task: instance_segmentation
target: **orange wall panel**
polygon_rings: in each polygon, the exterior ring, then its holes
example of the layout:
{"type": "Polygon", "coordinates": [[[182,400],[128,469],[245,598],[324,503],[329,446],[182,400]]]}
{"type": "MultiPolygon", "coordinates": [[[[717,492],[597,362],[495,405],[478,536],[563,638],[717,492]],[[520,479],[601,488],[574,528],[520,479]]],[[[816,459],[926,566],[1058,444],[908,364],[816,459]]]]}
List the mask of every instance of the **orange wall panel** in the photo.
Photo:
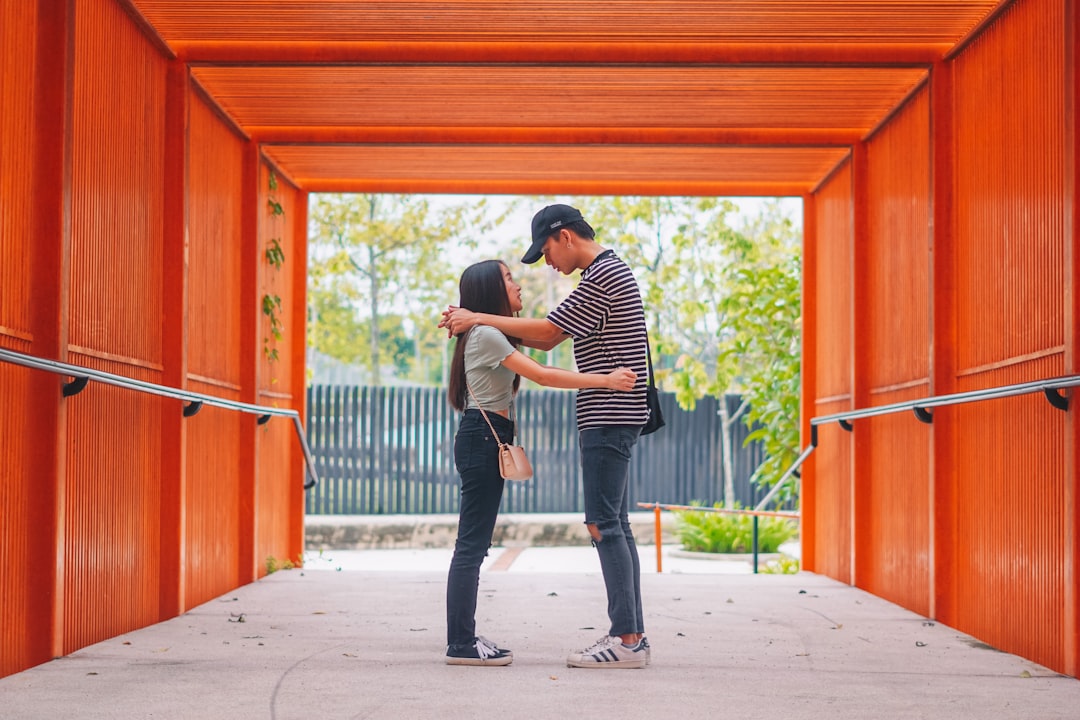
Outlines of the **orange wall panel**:
{"type": "MultiPolygon", "coordinates": [[[[295,220],[305,212],[300,201],[303,194],[276,172],[271,183],[272,169],[263,162],[259,174],[259,296],[269,295],[280,299],[280,308],[275,310],[281,323],[281,339],[274,339],[270,331],[270,318],[260,312],[259,321],[259,404],[302,409],[304,386],[294,387],[297,377],[293,370],[293,364],[303,360],[292,356],[297,335],[304,337],[305,327],[295,323],[297,302],[304,302],[303,296],[297,296],[295,279],[298,272],[306,274],[306,239],[296,234],[307,230],[295,220]],[[276,242],[284,254],[284,261],[276,268],[267,261],[264,251],[276,242]],[[270,360],[266,348],[277,349],[276,359],[270,360]],[[279,205],[281,212],[273,211],[279,205]]],[[[276,418],[257,430],[259,453],[256,464],[255,493],[256,497],[255,558],[260,573],[264,572],[267,558],[296,561],[299,547],[294,530],[290,508],[303,503],[303,494],[297,491],[303,482],[303,463],[291,421],[276,418]]]]}
{"type": "MultiPolygon", "coordinates": [[[[76,347],[160,369],[161,353],[164,117],[166,61],[156,52],[115,0],[87,0],[76,3],[71,211],[72,215],[70,325],[69,342],[76,347]]],[[[184,192],[178,186],[169,192],[184,192]]]]}
{"type": "Polygon", "coordinates": [[[861,240],[867,248],[870,275],[867,281],[869,294],[870,337],[860,340],[860,348],[871,355],[869,384],[871,395],[896,386],[929,383],[929,269],[930,265],[929,224],[930,155],[929,148],[929,96],[925,89],[915,96],[899,114],[867,144],[868,164],[869,235],[861,240]]]}
{"type": "MultiPolygon", "coordinates": [[[[205,407],[195,415],[185,419],[187,442],[187,469],[185,519],[185,567],[186,607],[193,607],[229,591],[237,585],[240,499],[237,448],[256,421],[253,417],[217,408],[205,407]]],[[[220,387],[194,382],[189,387],[195,391],[238,400],[237,394],[224,392],[220,387]]]]}
{"type": "MultiPolygon", "coordinates": [[[[30,184],[24,181],[32,171],[33,63],[25,61],[35,56],[35,3],[4,3],[0,5],[0,125],[0,347],[21,352],[30,352],[30,244],[33,232],[30,184]]],[[[0,577],[0,650],[0,678],[45,657],[35,657],[29,638],[31,591],[30,573],[47,571],[30,563],[30,546],[35,536],[31,513],[35,496],[25,419],[30,414],[31,402],[29,370],[0,362],[0,396],[3,400],[0,421],[0,567],[7,569],[0,577]]]]}
{"type": "Polygon", "coordinates": [[[292,220],[301,209],[297,204],[298,190],[279,174],[274,175],[275,189],[271,189],[271,168],[264,163],[260,165],[259,180],[259,256],[254,259],[259,268],[259,296],[269,295],[280,299],[281,307],[275,311],[282,324],[282,336],[280,340],[274,339],[271,333],[269,317],[259,312],[259,344],[260,354],[259,387],[261,392],[291,396],[296,392],[290,387],[293,361],[290,350],[290,340],[294,333],[303,333],[305,329],[292,327],[292,310],[295,302],[293,276],[298,267],[307,267],[305,258],[297,256],[297,250],[306,251],[306,243],[294,237],[295,226],[292,220]],[[275,240],[286,256],[279,269],[271,266],[264,254],[275,240]],[[266,351],[277,349],[277,360],[270,360],[266,351]],[[271,210],[272,203],[280,206],[281,212],[277,213],[271,210]]]}
{"type": "MultiPolygon", "coordinates": [[[[844,582],[852,582],[852,546],[853,518],[852,458],[853,436],[836,423],[819,427],[819,444],[811,458],[814,464],[815,497],[814,501],[815,515],[813,519],[815,556],[809,559],[813,564],[808,569],[844,582]]],[[[826,415],[852,409],[847,401],[818,404],[817,414],[826,415]]]]}
{"type": "Polygon", "coordinates": [[[955,97],[956,179],[955,205],[957,276],[957,372],[962,375],[1034,355],[1062,352],[1064,340],[1065,262],[1064,205],[1064,21],[1061,3],[1025,3],[1016,4],[954,62],[955,97]]]}
{"type": "MultiPolygon", "coordinates": [[[[158,621],[159,537],[160,490],[158,480],[161,435],[160,422],[163,404],[174,405],[158,397],[92,382],[84,391],[68,400],[67,454],[63,575],[64,596],[63,645],[64,653],[158,621]]],[[[129,365],[83,357],[85,366],[154,382],[155,374],[146,370],[133,372],[129,365]]]]}
{"type": "MultiPolygon", "coordinates": [[[[867,236],[861,239],[866,251],[867,337],[855,339],[865,363],[870,405],[882,405],[929,395],[930,328],[930,290],[929,195],[930,183],[929,94],[926,88],[915,95],[893,119],[867,143],[867,236]]],[[[856,579],[861,587],[924,614],[929,612],[930,544],[930,432],[911,413],[858,421],[856,432],[867,439],[869,472],[861,473],[856,491],[865,503],[864,531],[859,534],[856,579]]]]}
{"type": "MultiPolygon", "coordinates": [[[[13,673],[34,662],[41,662],[48,657],[35,657],[30,641],[30,612],[33,594],[30,573],[50,572],[50,568],[37,566],[30,562],[30,543],[34,542],[35,532],[31,509],[35,499],[35,475],[31,466],[28,443],[32,440],[26,432],[23,418],[27,417],[33,404],[30,395],[30,370],[0,362],[0,395],[4,406],[0,413],[0,495],[0,565],[6,570],[0,577],[0,617],[5,619],[0,626],[0,677],[13,673]]],[[[26,352],[26,348],[4,344],[9,349],[26,352]]]]}
{"type": "MultiPolygon", "coordinates": [[[[1060,671],[1064,657],[1065,504],[1064,490],[1065,414],[1049,405],[1039,394],[956,407],[958,434],[955,474],[956,494],[955,519],[958,548],[954,555],[954,614],[942,620],[1004,651],[1020,654],[1060,671]]],[[[1059,374],[1060,365],[1053,359],[1042,359],[1022,369],[1013,368],[970,379],[961,391],[994,384],[1018,382],[1017,376],[1030,373],[1045,377],[1059,374]]]]}
{"type": "Polygon", "coordinates": [[[200,93],[192,93],[190,104],[190,140],[188,190],[189,254],[188,293],[188,372],[202,380],[213,379],[232,389],[239,388],[241,359],[240,348],[240,268],[245,259],[240,255],[241,207],[241,177],[244,143],[205,102],[200,93]]]}
{"type": "Polygon", "coordinates": [[[33,63],[26,60],[35,56],[35,2],[7,2],[0,5],[0,109],[0,196],[0,343],[5,334],[29,338],[30,324],[30,244],[33,233],[30,184],[25,181],[32,172],[32,123],[33,63]]]}
{"type": "MultiPolygon", "coordinates": [[[[813,282],[813,291],[816,295],[817,358],[813,415],[826,415],[851,409],[852,307],[852,258],[851,165],[847,162],[816,195],[816,258],[817,274],[813,282]]],[[[815,490],[813,526],[815,555],[808,566],[815,571],[845,581],[851,580],[852,488],[851,435],[835,425],[819,428],[819,446],[811,458],[815,490]]]]}
{"type": "MultiPolygon", "coordinates": [[[[1018,2],[954,61],[955,227],[956,389],[967,391],[1064,374],[1067,234],[1065,228],[1064,4],[1018,2]]],[[[950,613],[942,620],[1001,649],[1030,657],[1059,670],[1065,662],[1065,551],[1066,416],[1037,395],[956,408],[954,462],[951,471],[956,528],[950,613]]]]}
{"type": "MultiPolygon", "coordinates": [[[[930,615],[930,577],[933,559],[930,544],[929,463],[929,426],[916,419],[913,413],[893,414],[857,421],[856,432],[869,434],[868,472],[859,477],[856,491],[866,499],[869,527],[863,536],[867,541],[856,548],[858,586],[923,615],[930,615]]],[[[874,397],[877,405],[926,397],[924,387],[874,397]]]]}
{"type": "Polygon", "coordinates": [[[294,551],[295,544],[290,536],[291,527],[290,514],[293,503],[303,500],[302,496],[297,498],[297,489],[303,481],[301,452],[294,450],[298,446],[292,421],[288,418],[273,418],[266,424],[258,428],[259,444],[258,471],[255,484],[256,490],[256,525],[255,560],[260,566],[260,575],[265,569],[266,561],[271,557],[280,564],[287,560],[297,563],[300,559],[294,551]]]}

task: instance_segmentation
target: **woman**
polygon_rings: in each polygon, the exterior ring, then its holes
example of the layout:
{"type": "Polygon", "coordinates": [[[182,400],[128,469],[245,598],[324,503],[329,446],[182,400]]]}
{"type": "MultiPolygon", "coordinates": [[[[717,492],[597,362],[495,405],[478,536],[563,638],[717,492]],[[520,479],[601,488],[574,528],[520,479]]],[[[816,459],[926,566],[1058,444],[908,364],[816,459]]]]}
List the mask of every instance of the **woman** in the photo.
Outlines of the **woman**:
{"type": "MultiPolygon", "coordinates": [[[[515,349],[518,341],[489,326],[478,325],[458,336],[449,378],[449,400],[452,406],[463,413],[455,441],[455,464],[461,479],[459,528],[447,583],[447,663],[455,665],[509,665],[513,658],[512,652],[475,634],[475,615],[480,567],[489,549],[504,486],[498,463],[498,442],[512,442],[515,429],[510,410],[522,376],[544,386],[572,389],[605,388],[615,391],[630,391],[634,386],[637,374],[623,367],[608,374],[583,374],[539,364],[515,349]],[[478,407],[484,410],[500,438],[495,438],[478,407]]],[[[504,263],[490,259],[467,267],[460,279],[460,306],[472,311],[510,316],[522,310],[521,289],[504,263]]]]}

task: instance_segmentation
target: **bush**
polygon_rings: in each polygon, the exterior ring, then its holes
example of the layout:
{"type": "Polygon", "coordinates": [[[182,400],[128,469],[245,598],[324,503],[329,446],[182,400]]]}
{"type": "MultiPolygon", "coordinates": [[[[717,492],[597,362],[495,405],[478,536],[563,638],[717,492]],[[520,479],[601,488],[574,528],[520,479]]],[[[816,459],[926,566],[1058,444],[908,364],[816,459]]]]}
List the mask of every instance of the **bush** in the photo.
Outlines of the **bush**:
{"type": "Polygon", "coordinates": [[[800,570],[800,560],[786,555],[782,555],[776,560],[767,562],[760,568],[759,572],[765,574],[797,574],[800,570]]]}
{"type": "MultiPolygon", "coordinates": [[[[699,552],[724,553],[749,553],[753,551],[753,517],[747,515],[687,510],[676,512],[676,534],[685,550],[699,552]]],[[[778,517],[759,517],[758,552],[763,553],[776,553],[780,545],[795,537],[797,533],[797,525],[792,519],[778,517]]],[[[722,504],[716,503],[713,508],[723,508],[722,504]]],[[[737,503],[734,509],[741,509],[737,503]]]]}

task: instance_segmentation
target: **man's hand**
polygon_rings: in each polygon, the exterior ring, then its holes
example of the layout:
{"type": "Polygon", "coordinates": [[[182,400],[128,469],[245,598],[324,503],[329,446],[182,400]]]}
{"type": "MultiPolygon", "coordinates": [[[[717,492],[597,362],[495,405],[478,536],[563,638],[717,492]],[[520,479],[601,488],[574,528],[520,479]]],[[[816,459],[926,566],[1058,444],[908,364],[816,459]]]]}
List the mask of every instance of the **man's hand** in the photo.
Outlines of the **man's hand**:
{"type": "Polygon", "coordinates": [[[476,313],[456,306],[451,305],[442,314],[442,319],[437,327],[442,328],[448,329],[448,337],[453,337],[462,333],[476,325],[477,321],[476,313]]]}

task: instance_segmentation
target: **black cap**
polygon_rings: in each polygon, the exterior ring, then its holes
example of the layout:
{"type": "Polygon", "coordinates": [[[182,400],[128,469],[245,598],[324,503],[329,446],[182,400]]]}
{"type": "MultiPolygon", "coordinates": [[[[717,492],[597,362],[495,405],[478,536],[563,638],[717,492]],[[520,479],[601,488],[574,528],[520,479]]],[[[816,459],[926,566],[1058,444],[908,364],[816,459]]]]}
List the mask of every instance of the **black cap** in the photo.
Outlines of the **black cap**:
{"type": "Polygon", "coordinates": [[[538,212],[532,220],[532,243],[528,251],[522,258],[522,262],[528,264],[536,263],[542,256],[542,249],[548,238],[561,227],[584,219],[580,211],[570,206],[562,204],[549,205],[538,212]]]}

